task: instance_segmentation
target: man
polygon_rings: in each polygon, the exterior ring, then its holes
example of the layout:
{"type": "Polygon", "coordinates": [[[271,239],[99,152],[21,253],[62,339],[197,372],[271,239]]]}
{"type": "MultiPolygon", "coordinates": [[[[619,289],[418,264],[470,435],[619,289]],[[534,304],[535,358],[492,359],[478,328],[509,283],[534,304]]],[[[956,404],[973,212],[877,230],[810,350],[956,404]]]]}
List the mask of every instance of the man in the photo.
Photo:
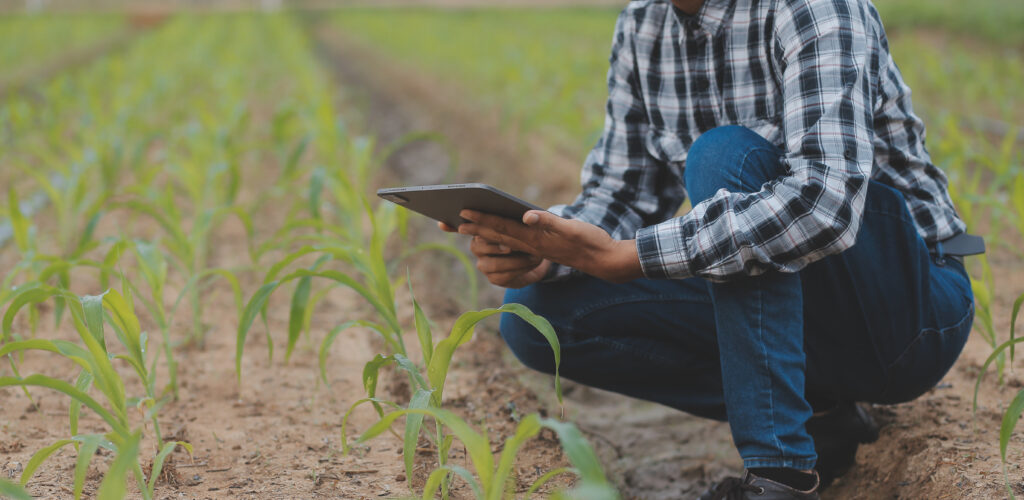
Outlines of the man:
{"type": "MultiPolygon", "coordinates": [[[[895,403],[913,399],[934,386],[954,363],[966,340],[973,318],[973,298],[961,258],[945,254],[943,244],[966,230],[950,202],[946,179],[925,151],[923,122],[912,111],[910,93],[890,55],[878,11],[866,0],[648,0],[631,2],[618,19],[610,62],[607,114],[603,135],[584,163],[582,194],[570,205],[526,213],[521,222],[467,211],[458,232],[474,236],[471,247],[490,282],[509,288],[505,301],[523,303],[552,321],[562,342],[562,375],[586,384],[665,404],[699,416],[728,420],[747,473],[717,485],[700,498],[809,499],[853,462],[857,444],[878,437],[873,422],[854,402],[895,403]],[[687,193],[694,208],[675,217],[687,193]]],[[[500,333],[525,365],[551,373],[554,364],[545,340],[527,324],[506,314],[500,333]]]]}

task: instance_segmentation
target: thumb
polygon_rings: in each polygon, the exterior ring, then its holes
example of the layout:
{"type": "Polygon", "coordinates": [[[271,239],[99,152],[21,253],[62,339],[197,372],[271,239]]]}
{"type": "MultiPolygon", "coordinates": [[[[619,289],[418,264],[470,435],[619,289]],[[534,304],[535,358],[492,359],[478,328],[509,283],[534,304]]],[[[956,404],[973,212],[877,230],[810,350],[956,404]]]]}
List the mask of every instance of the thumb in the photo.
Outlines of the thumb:
{"type": "Polygon", "coordinates": [[[559,217],[549,212],[541,210],[529,210],[523,216],[523,223],[528,226],[532,226],[542,228],[550,228],[556,224],[561,220],[559,217]]]}

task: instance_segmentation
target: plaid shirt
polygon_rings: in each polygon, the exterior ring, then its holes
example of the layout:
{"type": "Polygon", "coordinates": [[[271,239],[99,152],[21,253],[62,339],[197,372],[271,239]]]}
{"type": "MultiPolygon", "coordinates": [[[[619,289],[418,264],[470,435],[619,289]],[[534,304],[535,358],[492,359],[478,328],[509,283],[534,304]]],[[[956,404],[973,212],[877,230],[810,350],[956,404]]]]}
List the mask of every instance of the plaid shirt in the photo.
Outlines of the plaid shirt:
{"type": "MultiPolygon", "coordinates": [[[[581,194],[572,204],[552,207],[553,213],[599,225],[617,239],[636,239],[643,271],[648,278],[684,278],[696,276],[718,282],[773,271],[795,272],[823,257],[841,252],[855,244],[870,178],[901,191],[921,237],[931,244],[965,231],[948,195],[946,177],[931,161],[924,144],[924,124],[912,111],[910,91],[893,61],[878,13],[868,0],[707,0],[695,16],[677,15],[668,0],[632,1],[617,20],[608,76],[609,95],[604,133],[584,163],[581,194]],[[730,123],[748,127],[785,151],[781,161],[789,174],[772,181],[755,193],[719,192],[684,215],[673,218],[685,198],[683,176],[688,148],[704,131],[730,123]]],[[[573,271],[557,264],[549,277],[565,276],[573,271]]]]}

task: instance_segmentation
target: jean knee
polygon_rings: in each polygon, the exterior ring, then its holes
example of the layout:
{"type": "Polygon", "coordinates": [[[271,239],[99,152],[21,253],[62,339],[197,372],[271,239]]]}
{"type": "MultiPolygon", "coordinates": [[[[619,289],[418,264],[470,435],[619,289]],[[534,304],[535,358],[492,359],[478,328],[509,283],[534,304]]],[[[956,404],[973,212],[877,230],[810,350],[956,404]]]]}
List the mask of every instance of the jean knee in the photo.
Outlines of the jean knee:
{"type": "Polygon", "coordinates": [[[782,174],[780,161],[782,151],[752,130],[738,125],[728,125],[706,131],[692,144],[687,154],[684,173],[684,179],[687,191],[694,204],[712,197],[720,188],[735,192],[755,190],[769,180],[782,174]]]}
{"type": "MultiPolygon", "coordinates": [[[[506,344],[516,357],[526,366],[534,370],[546,373],[553,374],[555,370],[554,355],[551,347],[546,338],[534,327],[514,314],[502,313],[500,320],[500,333],[506,344]]],[[[505,297],[505,303],[520,303],[538,314],[542,314],[541,308],[536,296],[535,289],[538,285],[534,285],[520,290],[509,290],[505,297]]]]}

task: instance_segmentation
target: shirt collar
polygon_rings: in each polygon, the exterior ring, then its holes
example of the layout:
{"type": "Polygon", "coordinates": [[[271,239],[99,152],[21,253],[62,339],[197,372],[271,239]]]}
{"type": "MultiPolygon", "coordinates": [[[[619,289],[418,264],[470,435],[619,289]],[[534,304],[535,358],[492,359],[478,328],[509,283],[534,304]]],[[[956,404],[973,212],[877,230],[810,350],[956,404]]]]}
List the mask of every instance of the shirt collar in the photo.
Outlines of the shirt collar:
{"type": "Polygon", "coordinates": [[[695,15],[691,16],[682,14],[676,9],[672,9],[677,21],[681,24],[690,29],[694,29],[698,28],[712,35],[716,34],[724,23],[727,17],[731,15],[731,10],[736,0],[705,0],[701,7],[695,15]]]}

